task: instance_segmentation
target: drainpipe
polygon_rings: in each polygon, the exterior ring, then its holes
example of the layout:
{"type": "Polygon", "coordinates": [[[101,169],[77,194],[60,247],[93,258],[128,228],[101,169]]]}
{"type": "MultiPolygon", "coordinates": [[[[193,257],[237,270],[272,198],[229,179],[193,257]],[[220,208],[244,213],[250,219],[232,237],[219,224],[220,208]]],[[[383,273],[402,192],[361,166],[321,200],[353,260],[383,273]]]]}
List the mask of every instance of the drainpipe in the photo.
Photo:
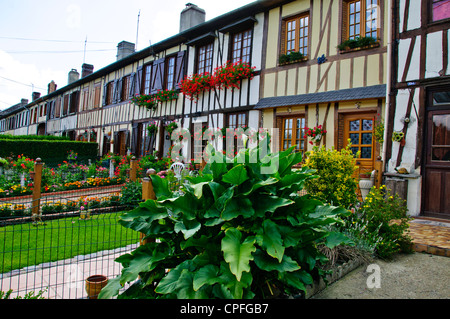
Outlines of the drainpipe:
{"type": "Polygon", "coordinates": [[[392,73],[391,69],[392,63],[392,40],[393,42],[392,35],[393,26],[392,13],[393,9],[392,5],[392,0],[388,0],[388,23],[387,28],[388,32],[387,53],[387,58],[386,93],[385,111],[384,120],[385,124],[384,125],[385,129],[384,130],[384,140],[382,154],[382,158],[385,162],[384,166],[388,168],[385,156],[387,148],[387,128],[389,125],[390,118],[389,120],[390,100],[390,95],[392,82],[391,77],[392,73]]]}

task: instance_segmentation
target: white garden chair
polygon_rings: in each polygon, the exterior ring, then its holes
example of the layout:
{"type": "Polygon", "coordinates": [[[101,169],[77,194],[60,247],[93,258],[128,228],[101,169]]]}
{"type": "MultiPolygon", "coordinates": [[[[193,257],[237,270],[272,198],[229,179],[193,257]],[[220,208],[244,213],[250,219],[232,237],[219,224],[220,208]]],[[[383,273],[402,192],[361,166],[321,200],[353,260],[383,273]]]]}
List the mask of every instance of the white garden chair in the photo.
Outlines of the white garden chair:
{"type": "Polygon", "coordinates": [[[169,170],[171,170],[173,171],[176,178],[180,181],[182,177],[182,172],[185,168],[185,165],[183,163],[179,162],[175,162],[170,166],[169,170]]]}

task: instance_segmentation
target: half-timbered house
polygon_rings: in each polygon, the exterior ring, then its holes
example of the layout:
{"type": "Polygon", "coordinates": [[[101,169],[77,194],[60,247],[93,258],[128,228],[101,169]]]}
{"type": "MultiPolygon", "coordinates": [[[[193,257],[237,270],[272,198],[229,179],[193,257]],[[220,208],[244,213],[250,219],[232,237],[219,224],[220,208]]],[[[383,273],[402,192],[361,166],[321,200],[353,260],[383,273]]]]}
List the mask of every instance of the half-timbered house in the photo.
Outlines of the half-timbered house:
{"type": "Polygon", "coordinates": [[[393,25],[392,32],[393,42],[391,86],[389,95],[390,101],[387,116],[387,128],[386,149],[387,169],[386,176],[389,184],[407,199],[410,214],[437,217],[450,218],[450,97],[449,56],[450,0],[394,0],[393,5],[393,25]],[[398,174],[401,168],[406,169],[407,174],[398,174]]]}
{"type": "Polygon", "coordinates": [[[279,150],[283,150],[295,145],[298,151],[304,152],[312,149],[314,143],[305,129],[321,126],[326,132],[319,145],[341,149],[351,143],[352,152],[360,154],[357,162],[361,171],[371,171],[378,156],[382,156],[382,150],[374,138],[375,124],[382,119],[385,107],[388,30],[388,15],[389,9],[387,0],[360,0],[356,1],[338,0],[297,0],[275,8],[265,13],[261,83],[261,99],[255,108],[262,111],[262,122],[265,127],[275,127],[279,129],[279,150]]]}

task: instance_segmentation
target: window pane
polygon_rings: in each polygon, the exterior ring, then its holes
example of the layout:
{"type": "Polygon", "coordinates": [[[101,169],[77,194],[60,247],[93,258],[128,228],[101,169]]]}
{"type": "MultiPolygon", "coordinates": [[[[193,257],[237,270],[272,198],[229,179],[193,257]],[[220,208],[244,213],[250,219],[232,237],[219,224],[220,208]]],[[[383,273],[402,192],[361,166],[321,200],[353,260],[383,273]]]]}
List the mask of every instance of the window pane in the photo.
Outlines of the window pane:
{"type": "Polygon", "coordinates": [[[371,158],[372,156],[372,148],[370,147],[361,147],[361,158],[371,158]]]}
{"type": "Polygon", "coordinates": [[[362,136],[362,144],[372,144],[372,133],[363,133],[362,136]]]}
{"type": "Polygon", "coordinates": [[[436,21],[450,18],[450,0],[433,0],[432,7],[432,21],[436,21]]]}
{"type": "Polygon", "coordinates": [[[358,120],[354,120],[356,121],[352,121],[348,124],[350,125],[349,130],[352,131],[359,131],[360,125],[360,121],[358,120]]]}
{"type": "Polygon", "coordinates": [[[365,131],[371,131],[373,128],[373,121],[371,120],[362,120],[362,124],[363,126],[362,130],[365,131]]]}
{"type": "Polygon", "coordinates": [[[450,92],[439,92],[433,94],[433,105],[439,105],[446,104],[450,104],[450,92]]]}
{"type": "Polygon", "coordinates": [[[353,133],[349,134],[349,135],[351,142],[351,144],[355,145],[356,143],[356,145],[360,144],[359,135],[358,133],[353,133]]]}

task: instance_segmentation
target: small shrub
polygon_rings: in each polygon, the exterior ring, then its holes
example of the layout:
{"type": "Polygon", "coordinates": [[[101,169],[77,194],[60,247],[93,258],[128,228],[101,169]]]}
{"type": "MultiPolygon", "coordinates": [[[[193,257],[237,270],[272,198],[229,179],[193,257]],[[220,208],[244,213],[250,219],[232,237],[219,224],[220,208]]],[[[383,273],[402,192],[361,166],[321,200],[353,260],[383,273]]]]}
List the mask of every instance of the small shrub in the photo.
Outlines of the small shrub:
{"type": "Polygon", "coordinates": [[[307,192],[315,196],[319,199],[336,206],[342,206],[347,208],[353,206],[357,200],[357,181],[352,176],[356,169],[356,162],[349,145],[340,151],[335,150],[334,148],[330,149],[314,147],[313,151],[306,153],[306,158],[305,165],[317,171],[316,174],[320,176],[316,179],[308,180],[306,184],[306,188],[307,192]]]}
{"type": "Polygon", "coordinates": [[[120,198],[120,204],[127,207],[133,208],[137,206],[138,204],[142,199],[142,187],[141,183],[137,182],[127,182],[122,188],[121,192],[122,196],[120,198]]]}
{"type": "Polygon", "coordinates": [[[367,232],[378,232],[380,239],[376,247],[376,255],[381,258],[388,259],[392,257],[395,253],[402,252],[411,252],[411,239],[407,233],[409,226],[408,222],[411,218],[407,214],[407,210],[406,201],[400,198],[397,194],[391,195],[384,184],[379,189],[373,187],[365,199],[361,208],[368,220],[367,232]]]}

